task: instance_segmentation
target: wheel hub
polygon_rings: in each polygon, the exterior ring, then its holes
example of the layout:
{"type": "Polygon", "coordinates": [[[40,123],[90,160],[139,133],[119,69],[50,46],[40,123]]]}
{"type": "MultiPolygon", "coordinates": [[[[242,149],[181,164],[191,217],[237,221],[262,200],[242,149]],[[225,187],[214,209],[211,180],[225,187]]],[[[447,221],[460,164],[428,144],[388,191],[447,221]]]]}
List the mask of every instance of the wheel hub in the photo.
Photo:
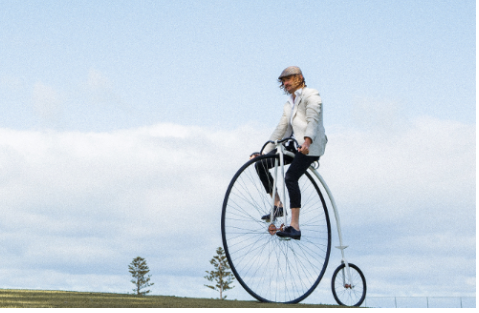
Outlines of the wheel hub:
{"type": "Polygon", "coordinates": [[[275,235],[277,231],[283,231],[284,224],[280,224],[282,225],[278,228],[272,223],[271,223],[268,228],[268,233],[269,231],[270,235],[275,235]]]}

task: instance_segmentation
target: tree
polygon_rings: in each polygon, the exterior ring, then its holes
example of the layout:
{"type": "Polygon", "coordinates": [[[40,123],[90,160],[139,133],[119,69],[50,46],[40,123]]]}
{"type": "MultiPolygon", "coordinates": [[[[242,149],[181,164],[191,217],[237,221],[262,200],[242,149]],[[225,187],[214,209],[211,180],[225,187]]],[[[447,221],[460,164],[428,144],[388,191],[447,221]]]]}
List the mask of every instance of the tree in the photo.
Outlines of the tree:
{"type": "Polygon", "coordinates": [[[220,300],[226,299],[226,296],[223,297],[223,292],[230,289],[235,288],[231,285],[234,279],[233,273],[229,271],[230,267],[228,263],[222,247],[218,247],[216,251],[217,255],[216,255],[210,260],[210,264],[214,265],[214,270],[205,272],[209,274],[205,278],[210,281],[216,282],[215,286],[205,285],[205,286],[214,290],[219,291],[220,295],[220,300]]]}
{"type": "Polygon", "coordinates": [[[136,287],[133,291],[138,295],[144,295],[149,294],[150,290],[145,291],[141,291],[141,290],[150,286],[154,285],[154,283],[149,283],[151,275],[146,276],[150,270],[147,265],[146,260],[138,256],[139,257],[135,257],[128,267],[131,274],[133,278],[131,281],[136,287]]]}

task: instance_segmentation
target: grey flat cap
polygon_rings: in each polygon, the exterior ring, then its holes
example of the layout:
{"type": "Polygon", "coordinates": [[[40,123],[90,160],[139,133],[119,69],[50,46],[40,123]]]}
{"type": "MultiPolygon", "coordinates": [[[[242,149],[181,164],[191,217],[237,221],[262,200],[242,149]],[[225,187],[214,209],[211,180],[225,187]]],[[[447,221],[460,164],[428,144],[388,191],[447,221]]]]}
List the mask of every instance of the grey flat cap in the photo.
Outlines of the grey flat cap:
{"type": "Polygon", "coordinates": [[[279,77],[277,78],[280,79],[284,77],[300,74],[302,75],[302,73],[299,67],[295,66],[290,66],[283,70],[283,71],[279,77]]]}

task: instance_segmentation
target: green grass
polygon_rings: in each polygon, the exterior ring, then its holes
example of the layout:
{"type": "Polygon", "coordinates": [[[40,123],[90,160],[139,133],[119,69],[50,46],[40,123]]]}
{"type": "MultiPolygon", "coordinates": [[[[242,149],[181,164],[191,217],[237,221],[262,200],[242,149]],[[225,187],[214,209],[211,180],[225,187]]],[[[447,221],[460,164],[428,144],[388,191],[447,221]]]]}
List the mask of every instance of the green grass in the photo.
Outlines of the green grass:
{"type": "Polygon", "coordinates": [[[340,306],[328,305],[290,304],[261,303],[256,301],[245,301],[189,298],[183,298],[171,296],[140,296],[125,294],[101,293],[58,291],[28,290],[6,290],[0,289],[0,308],[284,308],[288,307],[295,308],[331,308],[340,306]]]}

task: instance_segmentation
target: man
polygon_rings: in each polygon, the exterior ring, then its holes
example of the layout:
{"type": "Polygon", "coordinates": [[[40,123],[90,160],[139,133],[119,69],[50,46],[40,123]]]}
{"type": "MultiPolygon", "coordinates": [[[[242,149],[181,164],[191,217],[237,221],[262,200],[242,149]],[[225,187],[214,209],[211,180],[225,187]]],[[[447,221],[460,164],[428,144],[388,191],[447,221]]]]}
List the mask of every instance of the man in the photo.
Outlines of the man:
{"type": "MultiPolygon", "coordinates": [[[[286,148],[295,153],[295,159],[285,156],[285,164],[291,164],[285,176],[285,181],[290,199],[291,215],[291,224],[283,230],[276,233],[279,237],[287,237],[299,240],[301,236],[299,224],[299,216],[301,205],[301,195],[298,183],[299,179],[314,161],[318,161],[320,156],[324,154],[327,139],[323,125],[322,104],[318,91],[307,87],[300,68],[296,66],[290,66],[284,70],[278,78],[281,87],[289,97],[288,101],[284,104],[282,117],[270,138],[273,141],[291,137],[295,138],[300,146],[296,150],[290,146],[286,148]]],[[[272,168],[275,164],[264,164],[256,167],[260,178],[267,192],[272,196],[272,178],[266,168],[272,168]]],[[[283,216],[283,207],[276,193],[274,212],[273,217],[283,216]]],[[[275,154],[274,145],[270,144],[265,147],[264,153],[275,154]]],[[[270,213],[261,218],[267,222],[270,218],[270,213]]]]}

